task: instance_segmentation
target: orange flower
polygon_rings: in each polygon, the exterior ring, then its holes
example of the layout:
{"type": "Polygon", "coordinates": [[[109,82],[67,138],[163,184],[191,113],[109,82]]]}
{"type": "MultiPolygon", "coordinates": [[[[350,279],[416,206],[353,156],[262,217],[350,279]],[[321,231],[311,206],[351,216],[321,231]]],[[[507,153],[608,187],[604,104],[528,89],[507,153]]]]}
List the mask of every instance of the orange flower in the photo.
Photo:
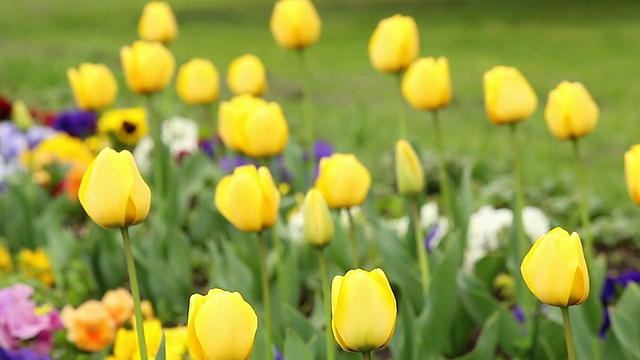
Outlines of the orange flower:
{"type": "Polygon", "coordinates": [[[69,201],[74,202],[78,201],[78,192],[82,178],[88,167],[88,164],[84,163],[75,163],[71,169],[67,172],[66,176],[65,187],[66,191],[69,201]]]}
{"type": "Polygon", "coordinates": [[[67,339],[83,351],[94,352],[101,351],[114,342],[116,328],[115,323],[107,310],[103,304],[96,300],[90,300],[81,305],[77,309],[67,306],[62,310],[61,317],[66,329],[68,330],[67,339]]]}
{"type": "Polygon", "coordinates": [[[129,291],[123,288],[119,288],[115,290],[110,290],[105,293],[102,299],[102,302],[107,311],[118,326],[120,326],[128,319],[132,316],[134,309],[133,297],[129,291]]]}

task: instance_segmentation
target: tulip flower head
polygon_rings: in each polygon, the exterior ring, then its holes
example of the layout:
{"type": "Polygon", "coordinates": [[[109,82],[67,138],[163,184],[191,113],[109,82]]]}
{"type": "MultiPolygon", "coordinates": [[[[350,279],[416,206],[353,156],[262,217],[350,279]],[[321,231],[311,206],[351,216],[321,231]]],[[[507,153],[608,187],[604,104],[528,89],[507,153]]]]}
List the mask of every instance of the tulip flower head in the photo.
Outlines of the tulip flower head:
{"type": "Polygon", "coordinates": [[[141,38],[148,41],[157,41],[167,44],[176,38],[178,33],[177,23],[173,12],[169,4],[163,1],[153,1],[146,4],[143,9],[143,12],[140,18],[138,26],[138,33],[141,38]]]}
{"type": "Polygon", "coordinates": [[[396,301],[388,280],[383,270],[377,268],[370,272],[359,269],[349,271],[343,276],[335,276],[332,282],[331,296],[332,310],[332,327],[334,336],[336,340],[344,350],[352,352],[367,352],[381,348],[388,344],[392,337],[395,329],[397,314],[396,301]]]}
{"type": "Polygon", "coordinates": [[[120,228],[137,224],[145,220],[149,212],[151,199],[150,189],[141,176],[132,154],[128,151],[117,152],[110,148],[104,148],[100,152],[89,166],[82,179],[78,193],[79,201],[89,216],[99,225],[105,228],[120,228]]]}
{"type": "Polygon", "coordinates": [[[570,234],[562,228],[555,228],[537,240],[523,259],[521,266],[521,272],[525,282],[532,293],[543,303],[554,306],[563,307],[580,304],[587,300],[590,290],[589,275],[580,238],[578,234],[574,232],[570,234]]]}
{"type": "Polygon", "coordinates": [[[217,100],[219,93],[219,75],[217,70],[211,61],[207,59],[194,58],[180,67],[177,77],[177,92],[181,99],[186,103],[194,105],[210,104],[217,100]]]}
{"type": "Polygon", "coordinates": [[[624,157],[625,167],[625,171],[626,181],[628,192],[632,200],[635,204],[640,206],[640,144],[635,144],[637,145],[632,146],[630,150],[626,152],[624,157]]]}
{"type": "Polygon", "coordinates": [[[257,315],[251,305],[245,301],[239,292],[229,292],[219,289],[210,289],[207,295],[193,294],[190,298],[188,316],[188,340],[190,353],[197,360],[211,360],[248,359],[252,351],[258,323],[257,315]]]}
{"type": "Polygon", "coordinates": [[[418,57],[419,51],[419,39],[418,28],[414,18],[397,14],[379,22],[370,39],[369,46],[369,54],[370,60],[373,66],[377,71],[387,73],[395,73],[405,69],[418,57]]]}
{"type": "Polygon", "coordinates": [[[320,159],[320,168],[318,177],[316,181],[315,187],[319,189],[327,202],[332,208],[341,208],[350,207],[362,204],[366,199],[371,183],[371,177],[367,168],[362,164],[358,160],[353,154],[347,154],[336,153],[328,157],[320,159]]]}
{"type": "Polygon", "coordinates": [[[424,177],[424,171],[420,159],[411,145],[405,140],[400,140],[396,143],[395,152],[395,169],[398,192],[404,195],[414,195],[423,191],[425,182],[424,177]]]}
{"type": "Polygon", "coordinates": [[[440,108],[448,106],[451,100],[451,83],[448,60],[444,57],[435,58],[431,57],[426,58],[420,58],[411,64],[404,75],[401,87],[402,93],[407,102],[415,109],[420,110],[436,110],[440,108]]]}
{"type": "Polygon", "coordinates": [[[312,245],[321,248],[329,244],[334,235],[334,224],[326,202],[321,192],[315,188],[310,190],[305,197],[303,205],[303,231],[305,240],[312,245]]]}
{"type": "Polygon", "coordinates": [[[67,76],[72,89],[77,106],[81,109],[86,110],[100,110],[112,105],[116,97],[118,88],[116,80],[113,74],[109,68],[102,64],[82,63],[78,69],[73,68],[67,69],[67,76]]]}
{"type": "Polygon", "coordinates": [[[255,96],[260,96],[264,94],[267,88],[266,71],[264,65],[258,57],[252,54],[247,54],[233,60],[228,70],[227,83],[232,92],[237,95],[249,94],[255,96]]]}
{"type": "Polygon", "coordinates": [[[168,85],[172,78],[175,70],[175,59],[172,53],[159,42],[135,41],[132,46],[121,47],[120,56],[127,84],[132,91],[139,94],[151,94],[162,90],[168,85]]]}
{"type": "Polygon", "coordinates": [[[599,108],[582,83],[563,81],[553,90],[549,94],[547,105],[545,109],[545,117],[550,130],[554,136],[561,140],[572,139],[578,138],[589,134],[597,125],[599,114],[599,108]]]}
{"type": "Polygon", "coordinates": [[[217,186],[215,192],[215,205],[225,218],[241,231],[256,232],[269,228],[274,225],[277,220],[280,198],[280,194],[274,183],[269,169],[263,166],[258,169],[253,165],[245,165],[235,169],[233,174],[224,177],[217,186]]]}
{"type": "Polygon", "coordinates": [[[299,49],[307,47],[314,44],[319,39],[321,31],[321,20],[313,4],[310,0],[280,0],[275,3],[270,22],[270,29],[278,45],[283,48],[288,49],[299,49]]]}
{"type": "Polygon", "coordinates": [[[501,66],[497,66],[484,73],[484,87],[485,105],[488,117],[491,121],[497,125],[505,124],[523,121],[527,120],[535,110],[537,106],[537,97],[533,89],[527,80],[516,68],[501,66]]]}

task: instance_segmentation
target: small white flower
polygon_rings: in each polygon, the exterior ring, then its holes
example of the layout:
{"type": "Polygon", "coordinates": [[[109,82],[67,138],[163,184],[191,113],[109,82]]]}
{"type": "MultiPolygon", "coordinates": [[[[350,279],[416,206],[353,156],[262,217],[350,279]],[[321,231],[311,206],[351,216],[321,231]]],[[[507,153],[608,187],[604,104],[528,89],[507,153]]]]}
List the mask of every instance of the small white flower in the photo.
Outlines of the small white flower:
{"type": "Polygon", "coordinates": [[[286,235],[291,241],[296,243],[300,243],[304,242],[304,215],[301,206],[298,210],[290,214],[287,219],[286,235]]]}
{"type": "Polygon", "coordinates": [[[423,229],[428,229],[434,225],[438,224],[440,219],[438,206],[436,202],[430,202],[421,206],[420,211],[420,224],[423,229]]]}
{"type": "Polygon", "coordinates": [[[489,205],[485,205],[476,212],[472,214],[469,220],[467,239],[467,247],[465,250],[464,271],[471,271],[477,262],[489,252],[498,249],[500,244],[499,239],[501,233],[510,227],[513,221],[513,214],[511,210],[507,209],[496,209],[489,205]]]}
{"type": "Polygon", "coordinates": [[[404,239],[406,237],[408,230],[410,221],[409,220],[408,216],[403,216],[401,217],[396,219],[392,219],[388,221],[389,226],[394,230],[395,230],[397,234],[400,239],[404,239]]]}
{"type": "Polygon", "coordinates": [[[139,140],[135,147],[133,151],[133,155],[137,165],[141,172],[145,173],[151,170],[152,163],[151,154],[152,156],[154,146],[152,138],[149,136],[145,136],[139,140]]]}
{"type": "Polygon", "coordinates": [[[199,129],[197,123],[193,120],[181,117],[174,117],[163,122],[162,127],[162,140],[169,148],[170,152],[173,157],[177,157],[183,153],[195,153],[198,149],[199,129]]]}
{"type": "Polygon", "coordinates": [[[550,231],[550,222],[548,218],[540,208],[529,206],[525,206],[522,213],[523,220],[524,230],[527,236],[534,242],[542,236],[550,231]]]}

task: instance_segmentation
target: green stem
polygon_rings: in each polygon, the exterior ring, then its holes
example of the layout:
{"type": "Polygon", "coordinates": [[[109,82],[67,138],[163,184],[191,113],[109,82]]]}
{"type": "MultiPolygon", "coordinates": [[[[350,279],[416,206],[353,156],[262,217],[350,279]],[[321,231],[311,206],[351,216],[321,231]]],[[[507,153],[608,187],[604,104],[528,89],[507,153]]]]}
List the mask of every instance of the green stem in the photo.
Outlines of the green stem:
{"type": "Polygon", "coordinates": [[[449,179],[447,173],[444,152],[443,138],[439,118],[439,114],[437,110],[433,110],[432,113],[432,120],[439,160],[439,180],[442,193],[441,205],[446,216],[449,222],[449,227],[453,227],[453,217],[451,193],[449,179]]]}
{"type": "Polygon", "coordinates": [[[165,169],[164,146],[161,135],[161,122],[159,118],[156,118],[155,109],[154,95],[151,94],[146,96],[148,109],[147,118],[148,126],[150,130],[154,146],[154,185],[158,196],[154,198],[154,203],[158,204],[159,212],[162,218],[164,218],[163,208],[163,204],[165,200],[165,179],[164,175],[165,169]]]}
{"type": "Polygon", "coordinates": [[[266,254],[263,231],[257,233],[258,237],[259,251],[263,297],[264,308],[265,312],[266,337],[266,341],[265,341],[267,360],[273,360],[272,337],[272,328],[270,300],[270,295],[268,275],[266,260],[266,254]]]}
{"type": "Polygon", "coordinates": [[[326,341],[327,360],[335,360],[335,350],[334,346],[331,322],[331,312],[330,297],[328,277],[326,262],[323,250],[322,248],[318,248],[318,259],[322,284],[323,298],[326,323],[325,329],[326,341]]]}
{"type": "Polygon", "coordinates": [[[401,91],[403,72],[400,71],[395,74],[399,92],[400,92],[399,101],[398,117],[400,136],[401,139],[406,139],[407,131],[407,124],[405,107],[406,107],[404,98],[403,97],[401,91]]]}
{"type": "Polygon", "coordinates": [[[512,147],[514,172],[515,202],[514,217],[514,221],[517,225],[518,240],[517,247],[519,259],[523,257],[526,246],[526,236],[524,230],[522,215],[524,204],[524,195],[522,181],[522,174],[519,150],[516,134],[517,124],[511,122],[510,127],[510,135],[512,147]]]}
{"type": "Polygon", "coordinates": [[[144,333],[143,316],[141,306],[140,293],[139,288],[132,251],[132,249],[128,227],[124,227],[120,229],[123,240],[126,261],[134,304],[134,308],[135,324],[139,349],[142,360],[147,360],[148,356],[144,333]]]}
{"type": "Polygon", "coordinates": [[[371,360],[371,352],[369,351],[361,353],[363,354],[363,360],[371,360]]]}
{"type": "Polygon", "coordinates": [[[563,315],[564,329],[568,356],[568,360],[575,360],[575,356],[571,325],[570,321],[569,308],[567,307],[561,307],[562,315],[563,315]]]}
{"type": "Polygon", "coordinates": [[[423,293],[426,299],[429,290],[430,280],[428,257],[424,241],[424,236],[420,224],[420,214],[416,198],[411,198],[410,202],[412,218],[414,224],[415,234],[416,250],[419,262],[419,266],[422,278],[423,293]]]}
{"type": "Polygon", "coordinates": [[[574,150],[575,160],[575,168],[581,199],[581,219],[584,231],[583,238],[585,242],[585,255],[590,265],[593,255],[593,237],[591,232],[589,211],[586,186],[586,181],[583,161],[580,152],[578,138],[573,138],[572,142],[574,150]]]}
{"type": "Polygon", "coordinates": [[[277,256],[278,261],[276,267],[277,265],[278,284],[278,288],[280,295],[281,303],[288,303],[286,294],[288,293],[287,289],[288,285],[285,281],[284,257],[284,253],[282,243],[279,236],[278,225],[277,221],[273,226],[271,231],[275,249],[277,256]]]}
{"type": "Polygon", "coordinates": [[[359,267],[359,257],[356,234],[355,223],[353,216],[351,212],[351,208],[344,208],[347,212],[349,221],[350,231],[350,239],[352,254],[352,260],[354,269],[359,267]]]}
{"type": "Polygon", "coordinates": [[[308,171],[310,180],[312,177],[315,161],[314,141],[315,139],[315,129],[313,113],[312,94],[310,82],[310,78],[304,48],[302,48],[297,51],[303,83],[303,113],[308,134],[308,171]]]}
{"type": "Polygon", "coordinates": [[[541,315],[540,311],[542,303],[536,300],[533,316],[533,331],[531,332],[531,336],[529,352],[529,359],[535,359],[535,353],[540,324],[540,319],[541,315]]]}

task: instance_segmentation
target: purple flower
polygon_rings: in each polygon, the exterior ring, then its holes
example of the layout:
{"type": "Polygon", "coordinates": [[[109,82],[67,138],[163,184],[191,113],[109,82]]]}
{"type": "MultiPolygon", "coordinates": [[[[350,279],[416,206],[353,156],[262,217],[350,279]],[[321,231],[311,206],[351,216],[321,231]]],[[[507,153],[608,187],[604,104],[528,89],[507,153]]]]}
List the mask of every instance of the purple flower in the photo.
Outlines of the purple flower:
{"type": "Polygon", "coordinates": [[[7,162],[12,162],[23,152],[28,149],[28,141],[26,137],[14,123],[10,121],[2,121],[0,124],[0,156],[4,157],[7,162]]]}
{"type": "Polygon", "coordinates": [[[24,348],[13,351],[0,347],[0,360],[51,360],[51,356],[40,354],[34,350],[29,348],[24,348]]]}
{"type": "MultiPolygon", "coordinates": [[[[321,158],[327,157],[331,156],[334,152],[332,145],[328,142],[321,140],[316,140],[313,145],[315,160],[314,175],[313,173],[314,179],[318,177],[319,171],[319,163],[321,158]]],[[[309,158],[308,151],[303,152],[303,160],[308,161],[309,158]]]]}
{"type": "Polygon", "coordinates": [[[628,284],[632,282],[636,283],[640,283],[640,270],[628,270],[616,277],[607,276],[601,293],[600,295],[601,301],[604,307],[603,320],[599,332],[600,340],[604,339],[610,326],[610,321],[608,308],[607,306],[615,301],[618,296],[620,288],[626,288],[628,284]]]}
{"type": "Polygon", "coordinates": [[[603,304],[606,305],[610,303],[615,299],[616,295],[616,279],[610,276],[607,276],[604,283],[600,298],[603,304]]]}
{"type": "Polygon", "coordinates": [[[599,338],[603,341],[605,337],[607,332],[610,327],[610,316],[609,311],[607,306],[605,306],[604,309],[603,317],[603,321],[600,327],[599,332],[599,338]]]}
{"type": "Polygon", "coordinates": [[[54,129],[61,131],[67,132],[69,135],[80,138],[84,138],[94,133],[96,129],[97,118],[95,113],[90,111],[77,110],[63,111],[54,119],[52,125],[54,129]]]}
{"type": "Polygon", "coordinates": [[[525,315],[523,309],[517,304],[513,306],[512,311],[514,317],[520,324],[524,324],[525,320],[525,315]]]}
{"type": "MultiPolygon", "coordinates": [[[[274,356],[275,360],[284,360],[284,358],[283,354],[279,351],[277,347],[274,346],[274,356]]],[[[1,358],[0,360],[2,360],[1,358]]]]}
{"type": "Polygon", "coordinates": [[[630,282],[639,283],[640,283],[640,271],[638,270],[629,270],[624,272],[617,277],[616,281],[624,287],[626,287],[630,282]]]}
{"type": "Polygon", "coordinates": [[[42,141],[55,134],[57,132],[51,128],[46,126],[34,125],[27,130],[26,135],[29,147],[29,148],[33,148],[39,144],[42,141]]]}
{"type": "Polygon", "coordinates": [[[249,159],[241,155],[235,155],[229,156],[225,155],[220,158],[220,166],[222,170],[226,175],[232,173],[235,168],[252,163],[249,159]]]}

